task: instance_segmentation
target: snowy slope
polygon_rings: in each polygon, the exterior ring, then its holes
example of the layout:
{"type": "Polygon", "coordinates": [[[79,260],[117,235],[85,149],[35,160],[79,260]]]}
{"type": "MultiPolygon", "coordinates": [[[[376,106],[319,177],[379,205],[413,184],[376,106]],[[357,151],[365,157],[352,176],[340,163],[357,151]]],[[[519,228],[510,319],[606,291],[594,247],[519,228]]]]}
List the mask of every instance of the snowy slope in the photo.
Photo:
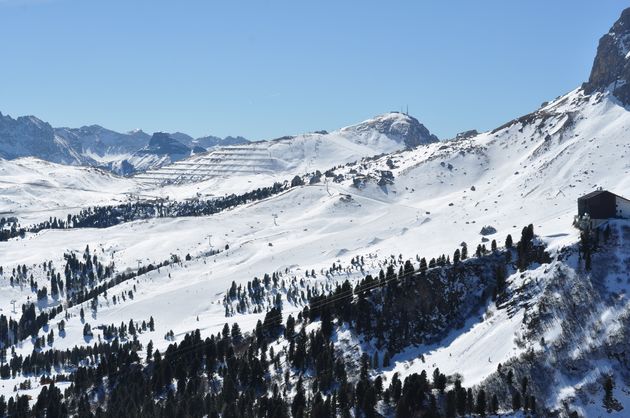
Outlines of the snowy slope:
{"type": "MultiPolygon", "coordinates": [[[[517,239],[523,226],[532,223],[541,241],[546,244],[552,261],[509,275],[506,305],[480,300],[481,309],[435,344],[409,347],[393,355],[391,366],[371,372],[389,381],[395,372],[404,377],[422,370],[461,374],[465,384],[501,390],[505,378],[497,371],[499,363],[514,370],[516,377],[530,376],[538,401],[555,410],[567,404],[588,416],[603,415],[601,381],[604,375],[615,373],[615,396],[626,409],[614,413],[622,417],[630,406],[625,365],[630,313],[628,275],[630,221],[612,222],[613,237],[594,258],[594,271],[586,273],[578,254],[579,233],[572,225],[578,197],[600,187],[630,197],[630,111],[606,88],[586,92],[580,88],[492,131],[441,142],[424,134],[408,116],[392,113],[330,133],[316,133],[252,144],[226,147],[127,180],[95,170],[64,167],[31,159],[0,162],[3,197],[1,210],[26,220],[65,215],[76,207],[135,199],[161,197],[181,200],[199,195],[206,197],[242,192],[301,175],[307,183],[269,198],[204,217],[159,218],[125,223],[103,229],[46,230],[0,243],[0,263],[6,273],[0,278],[0,310],[17,321],[19,314],[12,313],[11,299],[19,305],[35,298],[31,288],[11,285],[7,273],[21,264],[31,267],[36,280],[47,281],[40,264],[48,260],[61,272],[65,252],[81,253],[87,245],[103,260],[114,263],[116,273],[132,271],[177,256],[182,260],[119,284],[97,299],[98,309],[92,314],[88,302],[69,308],[65,336],[55,339],[55,349],[95,343],[82,335],[84,323],[78,316],[83,307],[97,339],[104,334],[96,327],[154,316],[157,330],[139,335],[140,342],[152,341],[162,351],[172,342],[163,335],[172,330],[176,340],[198,328],[204,337],[220,331],[225,323],[237,323],[248,332],[264,314],[251,309],[226,317],[224,298],[232,283],[246,287],[251,279],[276,272],[284,281],[301,280],[311,289],[328,289],[339,281],[375,274],[392,260],[449,255],[464,242],[470,250],[495,238],[501,246],[508,233],[517,239]],[[357,256],[368,260],[360,269],[350,261],[357,256]],[[316,170],[326,174],[310,184],[316,170]],[[339,271],[330,272],[332,263],[343,266],[339,271]]],[[[356,360],[362,351],[373,355],[374,345],[342,326],[336,330],[336,346],[356,360]]],[[[282,293],[285,316],[303,308],[282,293]]],[[[33,350],[33,340],[24,340],[16,350],[25,354],[33,350]]],[[[50,298],[40,303],[39,310],[64,302],[50,298]]],[[[2,392],[9,396],[15,380],[8,380],[2,392]]]]}
{"type": "Polygon", "coordinates": [[[16,216],[23,225],[42,221],[52,216],[63,218],[69,213],[74,213],[87,206],[126,201],[129,193],[137,187],[132,180],[124,179],[98,169],[90,167],[69,166],[57,164],[33,158],[22,158],[14,160],[0,160],[0,217],[16,216]]]}
{"type": "MultiPolygon", "coordinates": [[[[508,232],[517,237],[522,226],[533,222],[537,231],[554,250],[576,242],[578,233],[570,225],[576,210],[575,198],[601,185],[624,196],[630,193],[628,171],[628,162],[623,158],[630,150],[624,135],[630,123],[628,112],[607,94],[585,96],[577,89],[527,117],[511,122],[500,129],[471,138],[431,144],[373,159],[367,159],[332,170],[336,180],[331,177],[316,185],[299,187],[267,200],[205,218],[159,219],[129,223],[102,230],[43,231],[23,239],[0,244],[0,263],[6,269],[19,264],[32,265],[47,260],[60,264],[65,250],[81,251],[87,244],[98,249],[122,271],[169,258],[170,254],[191,255],[192,260],[148,274],[111,292],[116,295],[136,287],[134,299],[113,305],[110,300],[102,300],[96,317],[88,320],[93,327],[154,315],[157,331],[143,336],[163,348],[170,342],[161,338],[170,329],[178,336],[198,328],[205,334],[219,331],[225,322],[238,321],[244,330],[251,329],[262,314],[240,314],[226,319],[221,299],[233,280],[241,284],[267,273],[278,272],[305,279],[305,270],[325,271],[333,262],[348,266],[351,258],[362,255],[371,260],[367,271],[377,272],[388,255],[435,257],[443,253],[449,254],[464,240],[471,249],[482,242],[481,227],[490,224],[499,232],[488,237],[502,242],[508,232]],[[223,248],[227,243],[230,249],[214,256],[208,255],[211,248],[223,248]],[[383,171],[392,171],[393,181],[381,182],[383,171]]],[[[524,311],[508,317],[505,311],[491,307],[437,346],[411,348],[393,357],[394,367],[383,376],[438,367],[445,372],[462,372],[465,384],[480,384],[493,375],[499,362],[515,361],[523,350],[516,345],[514,336],[522,334],[524,311]],[[461,364],[475,365],[462,369],[461,364]]],[[[55,343],[59,348],[83,343],[82,324],[76,316],[68,321],[66,337],[55,343]]],[[[278,156],[299,156],[310,143],[306,137],[297,147],[283,139],[273,144],[278,156]]],[[[213,180],[204,183],[175,185],[150,190],[182,198],[213,180]]],[[[9,312],[9,298],[25,301],[31,291],[7,290],[2,309],[9,312]]],[[[244,188],[256,186],[235,174],[229,187],[244,188]]],[[[359,271],[350,271],[323,281],[363,277],[359,271]]],[[[294,159],[292,170],[313,171],[301,158],[294,159]]],[[[111,178],[112,184],[123,181],[131,187],[139,187],[134,181],[111,178]]],[[[363,145],[355,144],[348,149],[352,159],[361,157],[352,153],[363,145]]],[[[325,139],[319,142],[320,150],[333,145],[325,139]]],[[[285,313],[300,309],[287,303],[285,313]]],[[[558,394],[548,400],[553,404],[564,395],[558,394]]],[[[544,269],[539,272],[539,280],[545,280],[544,269]]],[[[520,279],[514,278],[509,280],[516,286],[520,279]]],[[[70,310],[77,316],[78,306],[70,310]]]]}

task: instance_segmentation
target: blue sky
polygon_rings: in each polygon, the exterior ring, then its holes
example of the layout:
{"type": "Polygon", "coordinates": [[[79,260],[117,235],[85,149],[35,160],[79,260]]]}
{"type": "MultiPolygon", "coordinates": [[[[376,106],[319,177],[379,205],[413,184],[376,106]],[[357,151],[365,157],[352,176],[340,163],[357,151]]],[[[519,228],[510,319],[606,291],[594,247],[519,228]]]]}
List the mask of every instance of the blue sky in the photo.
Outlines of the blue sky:
{"type": "Polygon", "coordinates": [[[405,107],[441,139],[468,129],[486,130],[537,108],[539,104],[575,88],[587,79],[599,39],[618,17],[625,3],[617,0],[543,0],[338,1],[281,1],[41,0],[0,0],[0,112],[14,116],[33,114],[57,126],[79,126],[96,123],[115,130],[181,131],[194,135],[243,135],[251,139],[268,139],[282,135],[322,129],[330,130],[369,118],[374,115],[405,107]]]}

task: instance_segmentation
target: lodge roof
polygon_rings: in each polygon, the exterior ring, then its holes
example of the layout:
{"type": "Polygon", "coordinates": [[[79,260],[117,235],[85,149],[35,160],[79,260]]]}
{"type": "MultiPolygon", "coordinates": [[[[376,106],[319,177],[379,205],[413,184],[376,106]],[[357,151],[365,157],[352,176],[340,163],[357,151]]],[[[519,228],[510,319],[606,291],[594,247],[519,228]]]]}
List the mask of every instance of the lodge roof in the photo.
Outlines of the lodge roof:
{"type": "Polygon", "coordinates": [[[587,200],[598,196],[602,194],[611,194],[616,197],[630,202],[630,200],[611,192],[607,190],[597,190],[592,192],[591,192],[578,198],[578,200],[587,200]]]}

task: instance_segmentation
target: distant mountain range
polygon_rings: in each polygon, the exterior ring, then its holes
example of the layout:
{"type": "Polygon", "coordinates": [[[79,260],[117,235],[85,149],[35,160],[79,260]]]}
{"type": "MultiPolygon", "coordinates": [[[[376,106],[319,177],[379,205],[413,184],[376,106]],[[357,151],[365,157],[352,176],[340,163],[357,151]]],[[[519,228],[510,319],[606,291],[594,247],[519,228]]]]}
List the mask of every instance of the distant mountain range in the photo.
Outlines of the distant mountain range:
{"type": "Polygon", "coordinates": [[[34,116],[23,116],[15,119],[0,112],[0,158],[13,159],[23,157],[35,157],[48,161],[70,165],[86,165],[104,168],[122,175],[128,175],[151,168],[158,167],[219,146],[245,144],[248,140],[240,136],[223,138],[212,136],[194,138],[181,132],[148,134],[140,130],[124,133],[113,131],[98,125],[84,126],[80,128],[56,128],[34,116]]]}
{"type": "Polygon", "coordinates": [[[216,177],[247,178],[247,184],[251,186],[252,177],[269,176],[267,181],[290,178],[295,175],[319,170],[323,171],[340,164],[352,163],[363,158],[410,149],[436,142],[438,138],[433,134],[415,118],[403,113],[391,112],[331,132],[321,131],[282,137],[266,141],[253,142],[235,147],[222,147],[208,153],[198,154],[172,164],[166,165],[158,169],[150,169],[140,174],[135,178],[154,184],[177,184],[203,181],[216,177]]]}
{"type": "MultiPolygon", "coordinates": [[[[24,157],[34,157],[55,163],[98,167],[125,176],[161,167],[224,146],[249,144],[248,140],[240,136],[222,138],[214,136],[195,138],[182,132],[168,133],[158,132],[150,135],[140,130],[124,133],[113,131],[98,125],[85,126],[80,128],[54,128],[49,124],[33,116],[25,116],[15,119],[0,113],[0,158],[9,159],[24,157]]],[[[351,126],[343,128],[330,134],[324,131],[281,138],[277,140],[288,140],[298,146],[306,139],[332,141],[331,145],[336,151],[328,150],[333,154],[353,149],[358,152],[357,156],[372,155],[407,148],[438,141],[437,137],[416,119],[403,113],[390,112],[351,126]],[[362,147],[360,153],[356,147],[362,147]]],[[[303,150],[304,156],[293,156],[297,161],[289,161],[290,166],[315,156],[303,150]]]]}

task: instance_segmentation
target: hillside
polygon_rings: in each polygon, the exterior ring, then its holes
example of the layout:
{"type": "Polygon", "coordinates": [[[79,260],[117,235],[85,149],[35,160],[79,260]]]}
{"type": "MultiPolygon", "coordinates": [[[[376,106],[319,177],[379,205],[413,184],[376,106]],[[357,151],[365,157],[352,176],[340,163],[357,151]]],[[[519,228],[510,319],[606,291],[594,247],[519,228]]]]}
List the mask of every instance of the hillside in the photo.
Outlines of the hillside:
{"type": "Polygon", "coordinates": [[[492,130],[440,141],[412,116],[391,112],[346,128],[225,147],[189,156],[185,135],[153,135],[146,155],[180,156],[182,160],[126,179],[94,168],[61,165],[30,158],[0,161],[3,239],[0,243],[0,343],[4,349],[0,370],[0,415],[19,416],[30,410],[89,416],[287,416],[342,417],[533,416],[627,416],[629,411],[630,219],[611,219],[598,229],[582,231],[573,226],[577,198],[600,187],[630,198],[630,114],[624,99],[630,12],[626,11],[601,42],[588,83],[492,130]]]}

